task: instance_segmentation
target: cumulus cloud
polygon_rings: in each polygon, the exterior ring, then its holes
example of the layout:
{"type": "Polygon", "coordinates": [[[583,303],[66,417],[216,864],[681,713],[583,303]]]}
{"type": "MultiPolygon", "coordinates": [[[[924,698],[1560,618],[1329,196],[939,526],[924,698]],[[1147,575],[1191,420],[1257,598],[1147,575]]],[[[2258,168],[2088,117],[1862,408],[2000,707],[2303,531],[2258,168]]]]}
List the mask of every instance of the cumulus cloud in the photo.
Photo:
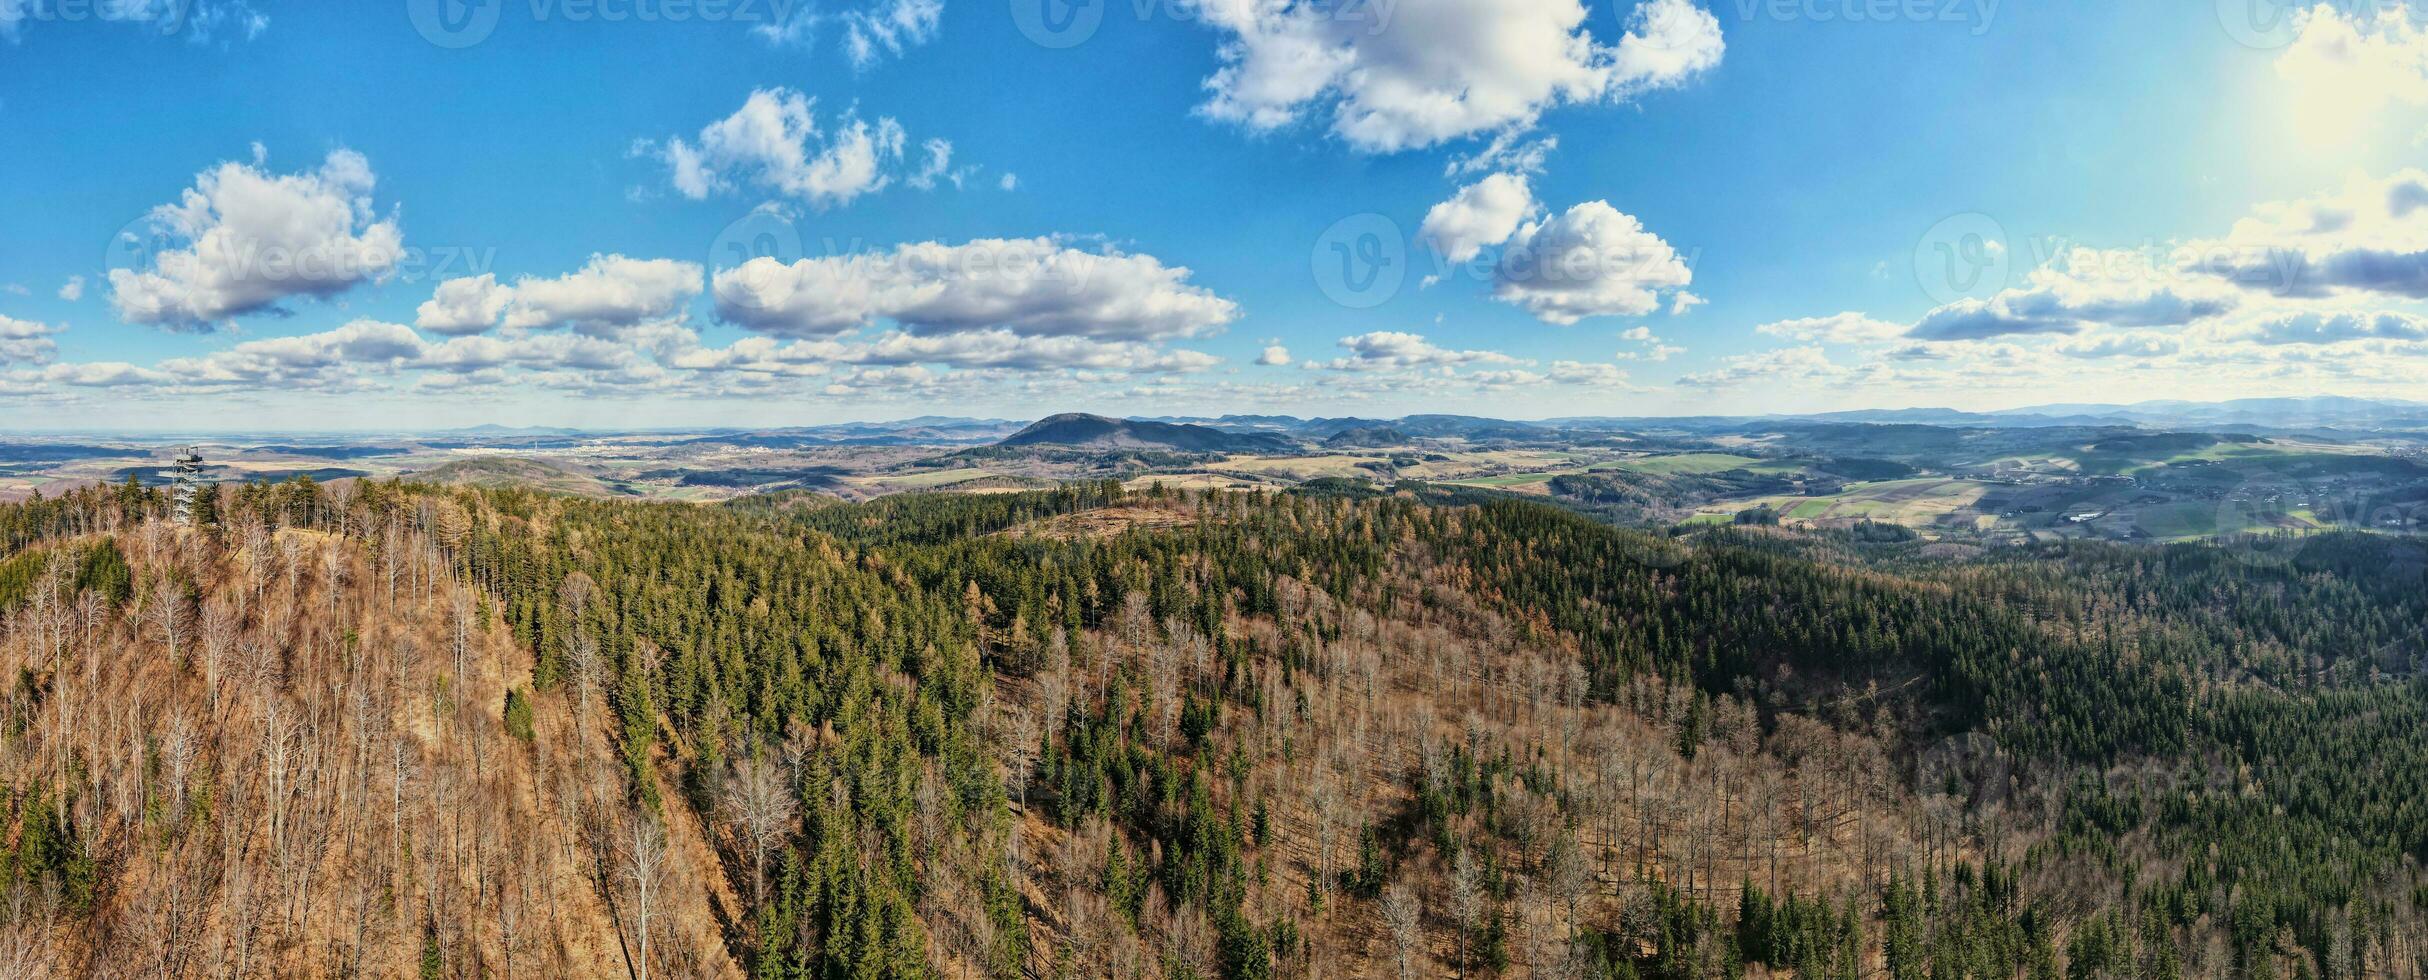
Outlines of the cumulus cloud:
{"type": "Polygon", "coordinates": [[[174,379],[160,371],[124,362],[87,362],[70,364],[52,364],[34,377],[41,382],[79,387],[106,388],[165,384],[174,379]]]}
{"type": "Polygon", "coordinates": [[[464,334],[485,332],[497,322],[514,293],[511,287],[499,285],[493,273],[478,276],[446,280],[435,289],[433,298],[417,306],[416,326],[444,334],[464,334]]]}
{"type": "Polygon", "coordinates": [[[333,150],[318,170],[279,176],[243,163],[227,162],[200,174],[179,202],[154,209],[148,217],[151,232],[185,244],[159,251],[146,268],[112,269],[109,274],[114,309],[127,322],[206,331],[231,317],[270,310],[289,297],[328,298],[389,274],[400,256],[403,238],[394,218],[376,219],[369,194],[377,181],[368,161],[357,152],[333,150]]]}
{"type": "Polygon", "coordinates": [[[1337,344],[1349,352],[1346,356],[1323,362],[1309,362],[1309,366],[1328,370],[1365,372],[1422,369],[1445,369],[1474,364],[1512,365],[1524,363],[1515,358],[1489,350],[1456,350],[1439,347],[1420,334],[1392,331],[1377,331],[1340,339],[1337,344]]]}
{"type": "Polygon", "coordinates": [[[2250,324],[2245,335],[2256,342],[2266,344],[2331,344],[2364,340],[2428,341],[2428,319],[2402,312],[2299,311],[2281,313],[2263,318],[2250,324]]]}
{"type": "Polygon", "coordinates": [[[2051,348],[2059,355],[2084,359],[2109,358],[2151,358],[2172,355],[2182,350],[2183,342],[2180,337],[2160,332],[2143,330],[2106,333],[2066,339],[2051,348]]]}
{"type": "Polygon", "coordinates": [[[1637,6],[1616,44],[1601,43],[1587,28],[1588,9],[1577,0],[1404,0],[1392,5],[1323,3],[1316,0],[1202,0],[1195,6],[1202,20],[1225,34],[1220,68],[1204,82],[1209,95],[1199,111],[1212,118],[1266,132],[1327,111],[1332,132],[1358,150],[1378,153],[1421,148],[1480,133],[1526,130],[1552,105],[1627,99],[1643,91],[1677,84],[1719,63],[1724,46],[1716,19],[1689,0],[1647,0],[1637,6]]]}
{"type": "Polygon", "coordinates": [[[1641,346],[1631,350],[1623,350],[1616,355],[1618,360],[1637,360],[1663,362],[1678,354],[1685,352],[1685,348],[1667,343],[1653,333],[1649,327],[1637,326],[1620,333],[1620,339],[1641,346]]]}
{"type": "Polygon", "coordinates": [[[1662,294],[1682,289],[1691,283],[1691,269],[1673,247],[1643,227],[1639,220],[1600,200],[1575,205],[1564,213],[1524,224],[1510,239],[1494,272],[1494,297],[1522,307],[1547,323],[1566,325],[1588,316],[1640,316],[1660,309],[1662,294]]]}
{"type": "Polygon", "coordinates": [[[2326,3],[2296,13],[2296,40],[2280,54],[2275,66],[2280,75],[2291,81],[2352,78],[2405,100],[2428,102],[2428,32],[2413,24],[2404,7],[2378,8],[2346,12],[2326,3]]]}
{"type": "Polygon", "coordinates": [[[60,299],[72,302],[81,300],[85,287],[85,278],[81,275],[71,275],[62,285],[56,294],[60,299]]]}
{"type": "Polygon", "coordinates": [[[2409,168],[2386,178],[2355,177],[2338,191],[2312,198],[2262,204],[2220,239],[2195,242],[2184,248],[2191,268],[2248,289],[2291,298],[2318,298],[2346,292],[2376,293],[2412,299],[2428,299],[2428,172],[2409,168]]]}
{"type": "Polygon", "coordinates": [[[1965,299],[1928,311],[1908,332],[1919,340],[1962,340],[2033,334],[2073,334],[2091,327],[2179,327],[2232,312],[2239,305],[2235,294],[2212,283],[2185,277],[2138,252],[2073,249],[2031,273],[2023,286],[2002,291],[1986,299],[1965,299]]]}
{"type": "Polygon", "coordinates": [[[1002,328],[926,336],[896,331],[887,333],[865,348],[847,352],[845,358],[859,363],[900,365],[943,364],[961,367],[1006,368],[1028,371],[1070,369],[1122,372],[1190,372],[1206,370],[1221,363],[1218,357],[1193,351],[1164,349],[1134,341],[1105,341],[1083,336],[1030,336],[1002,328]]]}
{"type": "Polygon", "coordinates": [[[958,246],[931,242],[900,245],[891,251],[805,259],[788,264],[763,257],[715,274],[713,292],[719,317],[757,332],[796,338],[829,337],[885,320],[913,334],[942,334],[1002,327],[1027,335],[1082,336],[1105,340],[1159,340],[1207,335],[1238,317],[1237,304],[1189,281],[1190,269],[1166,265],[1152,255],[1081,251],[1053,238],[975,240],[958,246]]]}
{"type": "Polygon", "coordinates": [[[1278,345],[1271,345],[1263,348],[1254,363],[1261,366],[1286,366],[1293,361],[1286,347],[1278,345]]]}
{"type": "Polygon", "coordinates": [[[823,208],[848,204],[861,196],[883,190],[898,179],[930,187],[950,160],[951,144],[932,140],[921,168],[904,172],[907,135],[895,118],[879,117],[872,124],[848,108],[822,129],[815,114],[816,100],[790,88],[755,89],[735,113],[707,125],[691,140],[672,138],[654,152],[668,167],[672,186],[683,196],[696,200],[746,184],[823,208]]]}
{"type": "Polygon", "coordinates": [[[60,329],[42,323],[22,320],[0,315],[0,364],[46,364],[56,355],[57,346],[52,336],[59,333],[60,329]]]}
{"type": "Polygon", "coordinates": [[[1862,313],[1843,312],[1832,316],[1791,319],[1762,324],[1755,328],[1756,333],[1800,342],[1842,345],[1858,345],[1890,342],[1905,334],[1907,326],[1872,318],[1862,313]]]}
{"type": "Polygon", "coordinates": [[[2296,36],[2276,59],[2275,68],[2298,112],[2291,122],[2294,133],[2306,142],[2334,144],[2365,135],[2378,113],[2391,104],[2428,105],[2428,31],[2413,21],[2409,6],[2396,4],[2333,5],[2321,3],[2294,13],[2296,36]]]}
{"type": "Polygon", "coordinates": [[[1548,377],[1553,383],[1607,387],[1629,387],[1626,382],[1627,373],[1615,364],[1561,360],[1553,362],[1548,377]]]}
{"type": "Polygon", "coordinates": [[[195,358],[164,360],[158,368],[178,384],[200,386],[235,385],[254,387],[308,388],[334,386],[359,368],[391,370],[421,358],[427,346],[409,326],[359,319],[320,333],[244,341],[227,350],[195,358]]]}
{"type": "Polygon", "coordinates": [[[2156,379],[2196,378],[2204,389],[2310,393],[2366,385],[2403,397],[2428,362],[2428,318],[2416,306],[2428,296],[2428,172],[2406,170],[2387,177],[2354,177],[2327,194],[2258,205],[2221,237],[2174,239],[2137,249],[2065,248],[2011,289],[1931,309],[1899,336],[1890,324],[1856,313],[1764,324],[1757,332],[1800,342],[1806,346],[1727,358],[1717,368],[1679,379],[1688,387],[1725,387],[1755,382],[1873,385],[1956,391],[2107,384],[2144,385],[2156,379]],[[1855,348],[1856,360],[1835,364],[1823,347],[1855,348]]]}
{"type": "Polygon", "coordinates": [[[553,333],[512,336],[461,336],[427,348],[417,364],[426,369],[456,373],[468,373],[507,367],[555,371],[618,373],[632,368],[639,360],[634,347],[597,337],[568,333],[553,333]]]}
{"type": "Polygon", "coordinates": [[[1538,208],[1525,175],[1504,172],[1496,173],[1459,189],[1451,198],[1433,206],[1424,219],[1418,234],[1445,258],[1454,263],[1465,262],[1475,257],[1483,248],[1507,241],[1517,230],[1521,222],[1535,213],[1538,208]]]}
{"type": "Polygon", "coordinates": [[[610,254],[593,256],[580,270],[555,278],[520,277],[511,285],[498,283],[494,274],[450,279],[436,286],[432,299],[417,306],[416,326],[445,335],[472,335],[500,326],[510,331],[571,327],[593,334],[619,336],[632,327],[676,315],[703,287],[703,272],[700,264],[668,259],[641,259],[610,254]]]}
{"type": "MultiPolygon", "coordinates": [[[[813,379],[864,394],[913,378],[928,392],[974,393],[983,386],[1033,384],[1046,377],[1087,384],[1115,383],[1143,374],[1175,378],[1218,367],[1220,357],[1138,341],[1022,334],[1004,327],[931,335],[889,330],[867,338],[783,340],[765,335],[747,336],[721,348],[703,345],[697,332],[675,320],[643,324],[613,338],[575,331],[539,332],[507,331],[431,339],[406,326],[365,319],[322,332],[249,340],[207,355],[167,359],[152,367],[116,363],[68,365],[0,374],[0,394],[38,393],[59,386],[139,389],[149,396],[244,390],[337,392],[374,389],[405,377],[416,391],[463,391],[513,388],[617,396],[653,393],[716,397],[806,390],[780,386],[813,379]]],[[[46,328],[0,321],[0,330],[31,334],[30,341],[47,345],[46,328]]]]}
{"type": "Polygon", "coordinates": [[[1727,357],[1718,369],[1684,375],[1676,382],[1683,386],[1709,389],[1734,387],[1758,381],[1806,382],[1832,382],[1846,379],[1847,369],[1830,361],[1820,346],[1801,346],[1727,357]]]}
{"type": "Polygon", "coordinates": [[[581,270],[554,279],[518,278],[505,308],[503,326],[512,330],[568,325],[606,332],[671,315],[702,289],[702,267],[696,263],[666,259],[638,259],[612,254],[592,256],[581,270]]]}

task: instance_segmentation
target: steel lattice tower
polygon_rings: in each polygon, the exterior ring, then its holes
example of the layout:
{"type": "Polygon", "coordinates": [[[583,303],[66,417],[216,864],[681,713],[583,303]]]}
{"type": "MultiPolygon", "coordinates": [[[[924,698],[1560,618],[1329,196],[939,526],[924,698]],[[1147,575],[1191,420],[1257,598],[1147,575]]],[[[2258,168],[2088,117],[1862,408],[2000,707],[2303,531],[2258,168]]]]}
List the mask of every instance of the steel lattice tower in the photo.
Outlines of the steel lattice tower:
{"type": "Polygon", "coordinates": [[[176,517],[181,524],[192,525],[194,521],[194,504],[203,481],[204,461],[196,446],[182,447],[178,455],[174,458],[173,495],[176,517]]]}

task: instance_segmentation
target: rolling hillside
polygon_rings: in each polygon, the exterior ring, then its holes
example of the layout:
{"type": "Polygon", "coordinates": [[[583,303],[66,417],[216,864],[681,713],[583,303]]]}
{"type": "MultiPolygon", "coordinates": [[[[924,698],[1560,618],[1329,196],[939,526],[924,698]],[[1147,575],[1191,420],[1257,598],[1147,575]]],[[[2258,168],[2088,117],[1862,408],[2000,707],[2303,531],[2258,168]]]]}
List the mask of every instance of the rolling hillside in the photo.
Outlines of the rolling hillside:
{"type": "Polygon", "coordinates": [[[1046,417],[999,441],[1000,447],[1051,446],[1108,449],[1161,449],[1194,453],[1220,453],[1286,451],[1296,446],[1289,438],[1267,433],[1229,431],[1201,425],[1118,419],[1080,413],[1068,413],[1046,417]]]}

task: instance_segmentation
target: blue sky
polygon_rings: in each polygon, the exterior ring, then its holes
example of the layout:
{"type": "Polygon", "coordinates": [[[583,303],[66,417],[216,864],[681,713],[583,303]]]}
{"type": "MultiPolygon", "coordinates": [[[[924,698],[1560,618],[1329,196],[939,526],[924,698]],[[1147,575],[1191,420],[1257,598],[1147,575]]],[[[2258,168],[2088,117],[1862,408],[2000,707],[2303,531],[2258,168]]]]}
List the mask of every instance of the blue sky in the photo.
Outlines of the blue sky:
{"type": "Polygon", "coordinates": [[[2402,397],[2418,390],[2428,215],[2409,208],[2428,124],[2428,36],[2401,5],[2279,10],[2260,0],[2168,4],[1694,0],[1160,0],[832,0],[821,7],[489,0],[493,22],[451,0],[346,5],[255,0],[0,0],[0,404],[12,428],[129,425],[382,427],[413,423],[778,424],[915,415],[1473,412],[1526,417],[2335,393],[2402,397]],[[1101,18],[1092,32],[1036,40],[1039,11],[1101,18]],[[226,251],[326,259],[325,268],[267,271],[226,251]],[[416,14],[473,16],[470,34],[417,30],[416,14]],[[740,267],[735,224],[775,253],[740,267]]]}

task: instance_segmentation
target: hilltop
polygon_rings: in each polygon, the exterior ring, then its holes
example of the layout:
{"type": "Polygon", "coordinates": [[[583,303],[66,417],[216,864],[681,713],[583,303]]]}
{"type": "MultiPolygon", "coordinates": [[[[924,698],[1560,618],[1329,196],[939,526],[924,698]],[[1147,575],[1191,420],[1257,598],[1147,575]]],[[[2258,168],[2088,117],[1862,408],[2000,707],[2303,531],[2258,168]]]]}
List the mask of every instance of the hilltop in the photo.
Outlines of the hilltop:
{"type": "Polygon", "coordinates": [[[515,486],[571,495],[598,497],[626,495],[626,491],[599,477],[563,464],[521,457],[491,457],[456,460],[414,475],[417,480],[441,485],[491,488],[515,486]]]}
{"type": "Polygon", "coordinates": [[[1290,439],[1269,433],[1235,432],[1201,425],[1141,420],[1118,419],[1083,413],[1067,413],[1046,417],[996,443],[1008,447],[1046,445],[1112,449],[1166,449],[1175,451],[1224,453],[1285,451],[1296,447],[1290,439]]]}

